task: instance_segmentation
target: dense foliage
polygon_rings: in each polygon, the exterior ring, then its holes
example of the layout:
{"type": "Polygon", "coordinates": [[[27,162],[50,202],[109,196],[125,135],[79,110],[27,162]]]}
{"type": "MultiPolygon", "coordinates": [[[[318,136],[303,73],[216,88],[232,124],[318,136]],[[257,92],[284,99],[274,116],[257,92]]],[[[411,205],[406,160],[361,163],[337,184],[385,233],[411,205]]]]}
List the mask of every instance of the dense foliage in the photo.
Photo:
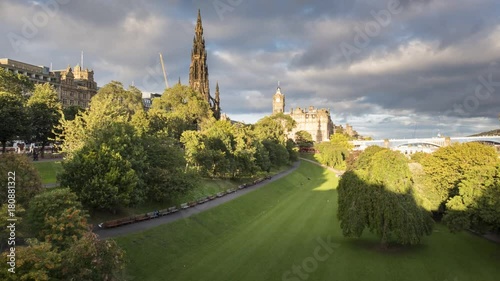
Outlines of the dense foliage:
{"type": "Polygon", "coordinates": [[[360,237],[366,228],[379,236],[384,247],[391,242],[399,244],[415,244],[420,243],[422,236],[431,234],[433,223],[429,213],[421,208],[414,197],[411,176],[406,159],[401,153],[384,149],[369,149],[366,155],[362,154],[357,160],[354,170],[347,171],[343,176],[339,184],[338,193],[339,208],[338,216],[344,236],[349,237],[360,237]]]}
{"type": "Polygon", "coordinates": [[[157,131],[151,127],[151,123],[142,106],[142,100],[134,87],[126,91],[117,81],[103,87],[91,102],[90,108],[76,116],[74,120],[63,120],[62,132],[59,137],[64,141],[62,148],[68,155],[67,159],[63,164],[63,170],[59,178],[62,186],[68,187],[78,195],[84,206],[94,209],[105,209],[114,211],[121,206],[128,206],[146,201],[163,201],[171,198],[174,194],[186,192],[196,184],[197,177],[189,171],[184,171],[185,163],[182,151],[175,140],[168,136],[168,130],[157,131]]]}
{"type": "Polygon", "coordinates": [[[439,149],[429,156],[422,159],[421,161],[425,175],[425,180],[422,185],[423,189],[423,197],[429,201],[433,211],[444,214],[443,221],[449,226],[452,231],[458,231],[464,229],[474,229],[481,232],[488,231],[500,231],[500,189],[499,191],[500,181],[498,169],[500,162],[498,155],[494,148],[478,143],[466,143],[464,144],[454,144],[439,149]]]}
{"type": "Polygon", "coordinates": [[[319,151],[319,155],[318,160],[323,164],[332,167],[340,169],[346,169],[346,161],[353,146],[349,143],[349,139],[347,135],[339,133],[334,133],[336,134],[332,135],[329,142],[323,142],[315,145],[316,150],[319,151]]]}
{"type": "Polygon", "coordinates": [[[54,139],[54,129],[58,124],[63,115],[62,111],[62,107],[55,90],[50,84],[46,83],[47,84],[40,84],[36,85],[33,93],[27,102],[29,121],[29,136],[32,141],[41,144],[41,154],[43,159],[44,147],[48,144],[49,140],[54,139]]]}
{"type": "MultiPolygon", "coordinates": [[[[32,164],[24,155],[10,154],[0,155],[0,170],[5,175],[7,170],[16,170],[16,209],[16,235],[15,244],[7,244],[9,235],[7,227],[0,233],[1,241],[2,258],[6,261],[11,247],[15,247],[16,261],[15,274],[7,270],[11,268],[8,262],[0,263],[0,280],[116,280],[115,276],[119,275],[124,266],[123,253],[114,242],[97,240],[87,224],[85,211],[82,210],[77,196],[68,189],[57,189],[41,192],[41,183],[38,175],[32,164]]],[[[0,222],[4,225],[8,225],[6,218],[9,218],[7,203],[1,202],[0,207],[0,222]]]]}

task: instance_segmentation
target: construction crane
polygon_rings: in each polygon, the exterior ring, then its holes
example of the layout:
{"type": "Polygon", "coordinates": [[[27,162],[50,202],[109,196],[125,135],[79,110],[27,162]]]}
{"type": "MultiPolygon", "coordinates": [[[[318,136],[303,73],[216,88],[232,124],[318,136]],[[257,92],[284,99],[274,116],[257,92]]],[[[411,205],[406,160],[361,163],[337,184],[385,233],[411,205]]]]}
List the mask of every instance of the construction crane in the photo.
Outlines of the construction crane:
{"type": "Polygon", "coordinates": [[[164,64],[163,58],[161,53],[159,53],[161,65],[162,67],[164,77],[166,88],[167,89],[169,88],[168,79],[167,81],[167,76],[164,64]]]}

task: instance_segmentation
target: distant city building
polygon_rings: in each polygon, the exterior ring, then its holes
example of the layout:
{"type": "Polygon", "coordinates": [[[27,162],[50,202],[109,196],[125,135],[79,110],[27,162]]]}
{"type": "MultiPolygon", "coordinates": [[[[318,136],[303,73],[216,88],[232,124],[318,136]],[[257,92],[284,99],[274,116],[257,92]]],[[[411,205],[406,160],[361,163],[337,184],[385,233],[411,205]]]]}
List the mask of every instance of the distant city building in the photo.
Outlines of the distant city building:
{"type": "Polygon", "coordinates": [[[218,82],[216,86],[215,98],[212,98],[210,94],[209,79],[207,60],[207,52],[205,48],[205,41],[203,35],[203,29],[200,10],[198,10],[198,17],[195,29],[195,36],[193,42],[193,46],[191,54],[191,62],[189,72],[189,86],[200,92],[205,99],[209,102],[211,108],[216,119],[220,119],[220,96],[218,82]]]}
{"type": "Polygon", "coordinates": [[[37,66],[22,62],[6,58],[2,58],[0,61],[0,67],[17,74],[18,73],[27,76],[29,80],[36,84],[50,83],[56,90],[63,107],[74,106],[79,106],[85,108],[89,106],[90,99],[96,94],[98,89],[97,84],[94,80],[94,72],[91,70],[83,69],[78,65],[73,69],[69,66],[63,70],[51,71],[47,66],[37,66]]]}
{"type": "Polygon", "coordinates": [[[147,111],[151,108],[152,104],[154,98],[158,98],[161,97],[161,94],[155,93],[149,93],[145,95],[143,93],[143,99],[142,97],[143,105],[144,109],[147,111]]]}
{"type": "MultiPolygon", "coordinates": [[[[320,142],[329,141],[330,137],[333,133],[334,124],[331,119],[330,112],[328,109],[317,109],[312,106],[307,110],[301,108],[291,109],[289,116],[296,121],[297,125],[289,134],[288,138],[295,140],[295,134],[299,131],[305,131],[311,134],[313,141],[320,142]]],[[[281,88],[279,86],[273,97],[273,114],[285,112],[285,95],[281,92],[281,88]]]]}

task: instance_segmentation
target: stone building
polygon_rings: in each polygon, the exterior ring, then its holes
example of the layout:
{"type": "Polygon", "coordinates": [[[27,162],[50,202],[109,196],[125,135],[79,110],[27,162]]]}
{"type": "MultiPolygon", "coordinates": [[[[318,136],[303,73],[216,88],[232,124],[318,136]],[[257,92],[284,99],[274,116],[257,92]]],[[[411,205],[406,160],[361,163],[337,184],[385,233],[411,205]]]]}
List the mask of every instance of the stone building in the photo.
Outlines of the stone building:
{"type": "Polygon", "coordinates": [[[97,84],[94,80],[94,74],[93,70],[83,69],[78,65],[73,70],[69,65],[65,70],[51,71],[49,67],[41,66],[37,66],[10,59],[4,58],[0,60],[0,67],[12,72],[21,74],[27,76],[29,80],[36,84],[49,83],[54,86],[58,94],[59,99],[64,107],[75,105],[85,108],[88,107],[90,100],[97,92],[97,84]]]}
{"type": "Polygon", "coordinates": [[[197,23],[195,29],[195,35],[193,41],[193,46],[191,54],[191,62],[189,72],[189,86],[200,92],[204,98],[208,101],[216,119],[220,119],[220,96],[218,82],[216,86],[215,99],[210,95],[209,78],[207,60],[207,52],[205,48],[205,42],[203,34],[203,29],[200,10],[198,10],[198,14],[197,23]]]}
{"type": "MultiPolygon", "coordinates": [[[[300,109],[302,108],[291,109],[289,116],[296,121],[297,125],[289,134],[288,138],[295,140],[295,134],[299,131],[306,131],[311,134],[313,141],[320,142],[329,141],[330,137],[334,132],[334,125],[331,118],[329,109],[317,109],[311,106],[307,109],[300,109]]],[[[285,113],[285,96],[281,91],[280,87],[278,87],[276,92],[273,97],[273,114],[278,113],[285,113]]]]}
{"type": "Polygon", "coordinates": [[[94,80],[94,74],[93,70],[83,69],[78,64],[73,70],[69,65],[66,69],[54,71],[54,73],[59,79],[59,83],[55,87],[59,94],[59,97],[63,107],[74,106],[79,106],[83,108],[88,107],[91,99],[98,91],[97,84],[94,80]]]}

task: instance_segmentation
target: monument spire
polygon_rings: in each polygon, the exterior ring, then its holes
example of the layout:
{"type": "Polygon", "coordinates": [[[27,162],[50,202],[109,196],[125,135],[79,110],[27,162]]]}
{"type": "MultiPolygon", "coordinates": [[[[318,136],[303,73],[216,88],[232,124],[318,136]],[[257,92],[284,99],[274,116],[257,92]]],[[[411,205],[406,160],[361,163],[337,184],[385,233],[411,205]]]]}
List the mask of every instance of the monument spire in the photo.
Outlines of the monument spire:
{"type": "Polygon", "coordinates": [[[195,29],[195,34],[193,42],[193,46],[191,56],[191,62],[189,74],[189,84],[194,90],[199,91],[206,100],[210,103],[210,97],[208,73],[207,58],[207,53],[205,47],[205,41],[203,35],[203,30],[201,16],[201,12],[202,11],[198,10],[198,17],[195,29]]]}

